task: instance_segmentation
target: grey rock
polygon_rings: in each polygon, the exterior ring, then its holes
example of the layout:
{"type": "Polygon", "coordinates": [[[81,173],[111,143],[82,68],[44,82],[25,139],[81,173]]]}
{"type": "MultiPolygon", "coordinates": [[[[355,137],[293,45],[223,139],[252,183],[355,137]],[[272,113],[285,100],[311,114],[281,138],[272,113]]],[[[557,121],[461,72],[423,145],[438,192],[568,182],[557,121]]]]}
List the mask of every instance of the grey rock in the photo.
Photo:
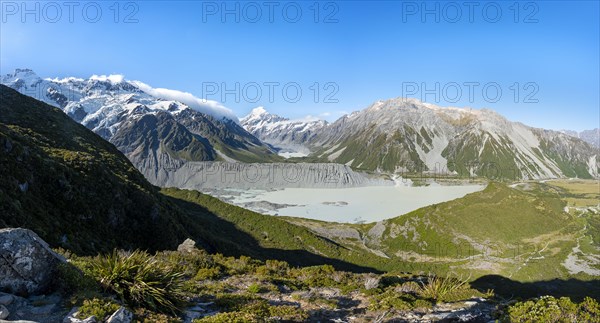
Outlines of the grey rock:
{"type": "Polygon", "coordinates": [[[196,242],[193,240],[188,238],[182,243],[178,246],[177,251],[182,252],[192,252],[197,249],[195,248],[196,242]]]}
{"type": "Polygon", "coordinates": [[[50,249],[47,243],[42,240],[39,236],[30,230],[18,228],[16,229],[11,228],[7,229],[0,229],[0,291],[20,295],[38,294],[47,290],[56,272],[57,267],[61,262],[65,262],[65,259],[50,249]]]}
{"type": "Polygon", "coordinates": [[[4,149],[6,153],[10,153],[11,152],[13,147],[11,142],[7,137],[4,144],[4,149]]]}
{"type": "Polygon", "coordinates": [[[184,321],[185,323],[192,322],[197,319],[202,317],[204,314],[200,312],[188,310],[184,312],[184,317],[185,315],[184,321]]]}
{"type": "Polygon", "coordinates": [[[14,298],[12,295],[8,294],[0,294],[0,305],[7,305],[12,303],[14,299],[14,298]]]}
{"type": "Polygon", "coordinates": [[[123,307],[120,307],[119,309],[108,318],[107,323],[130,323],[133,319],[133,315],[130,311],[123,307]]]}
{"type": "Polygon", "coordinates": [[[96,323],[98,319],[94,316],[92,316],[83,320],[81,319],[76,318],[77,313],[78,315],[79,307],[74,307],[67,315],[63,320],[62,323],[96,323]]]}
{"type": "Polygon", "coordinates": [[[91,316],[83,320],[76,317],[78,315],[79,307],[74,307],[67,315],[63,320],[62,322],[65,323],[95,323],[97,322],[97,318],[95,316],[91,316]]]}
{"type": "Polygon", "coordinates": [[[32,307],[29,311],[31,314],[40,316],[41,315],[47,315],[51,313],[52,313],[56,306],[55,304],[49,304],[47,305],[35,307],[32,307]]]}
{"type": "Polygon", "coordinates": [[[9,316],[10,312],[9,311],[4,305],[0,305],[0,319],[5,319],[9,316]]]}
{"type": "Polygon", "coordinates": [[[27,192],[29,187],[29,183],[28,182],[24,182],[24,183],[19,184],[19,188],[21,191],[22,192],[27,192]]]}

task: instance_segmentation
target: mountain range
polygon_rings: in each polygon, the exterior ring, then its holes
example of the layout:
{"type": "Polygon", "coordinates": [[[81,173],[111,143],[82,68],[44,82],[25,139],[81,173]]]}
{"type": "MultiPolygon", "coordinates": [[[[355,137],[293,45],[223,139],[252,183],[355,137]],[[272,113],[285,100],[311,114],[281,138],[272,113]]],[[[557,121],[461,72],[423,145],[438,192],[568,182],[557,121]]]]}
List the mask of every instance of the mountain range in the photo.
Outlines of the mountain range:
{"type": "Polygon", "coordinates": [[[365,109],[342,117],[332,123],[319,120],[292,120],[269,113],[263,108],[257,108],[240,120],[227,109],[215,102],[204,102],[187,93],[171,90],[153,88],[139,81],[129,81],[119,76],[94,76],[87,78],[42,79],[29,69],[18,69],[13,73],[2,76],[0,82],[22,93],[59,107],[74,120],[82,124],[113,144],[128,157],[148,179],[158,178],[157,174],[189,162],[210,161],[261,163],[283,162],[287,156],[289,162],[332,163],[343,164],[358,170],[386,173],[417,173],[436,176],[448,176],[501,178],[510,180],[564,177],[597,178],[600,172],[600,149],[580,138],[591,138],[588,132],[581,135],[530,127],[518,122],[511,122],[494,111],[436,106],[413,99],[400,98],[377,101],[365,109]]]}
{"type": "Polygon", "coordinates": [[[342,117],[331,124],[313,122],[303,123],[290,121],[262,110],[255,110],[241,121],[242,126],[260,139],[276,147],[300,147],[308,160],[346,164],[356,169],[392,173],[426,173],[442,175],[483,176],[517,180],[562,177],[578,177],[585,178],[598,177],[600,164],[598,148],[583,140],[562,132],[530,127],[518,122],[512,122],[495,112],[487,109],[444,108],[414,99],[397,98],[376,102],[367,108],[342,117]]]}
{"type": "Polygon", "coordinates": [[[46,103],[59,107],[69,116],[117,146],[121,150],[138,166],[137,161],[144,159],[148,164],[163,159],[176,159],[200,161],[233,161],[252,162],[281,160],[274,151],[240,126],[236,117],[229,110],[210,102],[203,102],[187,93],[163,89],[155,89],[141,82],[125,80],[122,76],[93,76],[87,79],[70,78],[58,79],[42,79],[30,69],[17,69],[13,73],[2,76],[1,83],[46,103]]]}

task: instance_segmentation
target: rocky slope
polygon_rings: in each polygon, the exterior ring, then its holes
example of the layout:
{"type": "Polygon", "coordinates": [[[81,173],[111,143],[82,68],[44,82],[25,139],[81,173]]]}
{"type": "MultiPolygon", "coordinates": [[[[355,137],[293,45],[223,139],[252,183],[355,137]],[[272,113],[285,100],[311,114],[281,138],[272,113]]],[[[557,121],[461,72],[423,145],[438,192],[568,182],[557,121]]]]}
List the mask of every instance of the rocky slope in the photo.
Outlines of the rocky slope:
{"type": "Polygon", "coordinates": [[[595,128],[597,129],[585,130],[580,132],[569,130],[562,130],[561,132],[577,138],[579,138],[597,148],[600,148],[600,128],[595,128]]]}
{"type": "Polygon", "coordinates": [[[362,173],[355,172],[348,166],[339,164],[325,163],[255,163],[251,164],[241,163],[213,162],[184,162],[174,159],[161,161],[162,166],[168,163],[168,167],[158,169],[151,164],[142,164],[140,170],[151,182],[158,186],[200,190],[200,191],[229,188],[240,189],[268,189],[291,188],[343,188],[376,185],[394,185],[393,181],[370,177],[362,173]]]}
{"type": "MultiPolygon", "coordinates": [[[[600,154],[598,149],[581,140],[556,131],[533,128],[517,122],[512,122],[490,110],[477,110],[457,108],[444,108],[412,99],[397,98],[384,101],[378,101],[367,108],[342,117],[333,123],[322,127],[316,134],[306,138],[296,137],[295,144],[307,146],[312,152],[306,160],[315,161],[326,161],[345,164],[357,169],[385,172],[421,172],[441,175],[482,176],[515,180],[526,178],[580,177],[585,178],[598,177],[600,168],[600,154]]],[[[278,119],[265,113],[247,119],[254,120],[252,124],[242,123],[260,138],[285,137],[284,129],[272,126],[271,119],[278,119]]]]}

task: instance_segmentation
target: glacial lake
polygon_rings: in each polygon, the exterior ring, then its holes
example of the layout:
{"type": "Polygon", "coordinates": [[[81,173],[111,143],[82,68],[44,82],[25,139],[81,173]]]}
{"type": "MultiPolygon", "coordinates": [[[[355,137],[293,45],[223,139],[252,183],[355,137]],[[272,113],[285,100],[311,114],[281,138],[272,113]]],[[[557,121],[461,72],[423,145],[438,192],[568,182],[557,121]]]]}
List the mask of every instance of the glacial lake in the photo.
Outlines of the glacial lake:
{"type": "Polygon", "coordinates": [[[484,185],[471,185],[449,186],[432,185],[419,187],[405,186],[381,186],[331,189],[319,188],[287,188],[274,191],[252,190],[238,191],[236,195],[229,196],[232,203],[245,207],[264,214],[289,216],[344,223],[374,222],[402,215],[422,207],[455,199],[484,189],[484,185]],[[278,204],[280,205],[278,209],[261,206],[261,201],[278,204]]]}

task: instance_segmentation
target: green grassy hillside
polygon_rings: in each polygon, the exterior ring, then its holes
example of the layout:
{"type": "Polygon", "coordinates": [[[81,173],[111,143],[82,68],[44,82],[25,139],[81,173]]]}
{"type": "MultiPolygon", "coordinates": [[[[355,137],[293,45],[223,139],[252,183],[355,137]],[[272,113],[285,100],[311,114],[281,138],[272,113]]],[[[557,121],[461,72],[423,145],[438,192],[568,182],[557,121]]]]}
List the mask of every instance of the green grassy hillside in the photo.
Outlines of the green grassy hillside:
{"type": "Polygon", "coordinates": [[[0,227],[25,227],[33,230],[54,247],[61,247],[79,254],[94,254],[108,251],[114,248],[155,250],[174,249],[187,238],[191,238],[210,251],[233,255],[252,255],[261,259],[282,259],[298,265],[333,264],[340,268],[362,270],[367,268],[345,262],[340,259],[354,259],[357,265],[364,251],[353,252],[304,228],[286,222],[281,219],[254,213],[225,203],[197,192],[170,190],[165,191],[169,196],[163,195],[158,188],[150,185],[120,151],[85,127],[73,121],[59,109],[23,95],[5,86],[0,87],[0,227]]]}
{"type": "MultiPolygon", "coordinates": [[[[426,207],[395,218],[376,223],[356,225],[327,223],[304,219],[288,218],[290,222],[302,225],[345,246],[370,251],[370,256],[364,259],[370,266],[383,270],[397,270],[413,272],[423,271],[463,273],[474,278],[491,274],[501,275],[522,281],[530,281],[576,277],[583,279],[592,279],[586,272],[571,273],[564,264],[579,240],[582,251],[579,259],[594,259],[599,253],[590,244],[597,229],[597,215],[589,214],[582,216],[563,212],[566,203],[553,187],[545,184],[529,184],[525,187],[511,188],[501,183],[490,183],[485,190],[471,194],[459,199],[426,207]]],[[[592,271],[598,266],[589,261],[592,271]]]]}
{"type": "Polygon", "coordinates": [[[0,179],[0,227],[24,227],[32,229],[54,246],[61,246],[80,253],[93,253],[119,246],[126,248],[162,249],[176,247],[189,233],[182,224],[186,222],[185,215],[179,212],[159,194],[115,147],[84,127],[74,122],[60,110],[1,85],[0,124],[0,179]]]}

